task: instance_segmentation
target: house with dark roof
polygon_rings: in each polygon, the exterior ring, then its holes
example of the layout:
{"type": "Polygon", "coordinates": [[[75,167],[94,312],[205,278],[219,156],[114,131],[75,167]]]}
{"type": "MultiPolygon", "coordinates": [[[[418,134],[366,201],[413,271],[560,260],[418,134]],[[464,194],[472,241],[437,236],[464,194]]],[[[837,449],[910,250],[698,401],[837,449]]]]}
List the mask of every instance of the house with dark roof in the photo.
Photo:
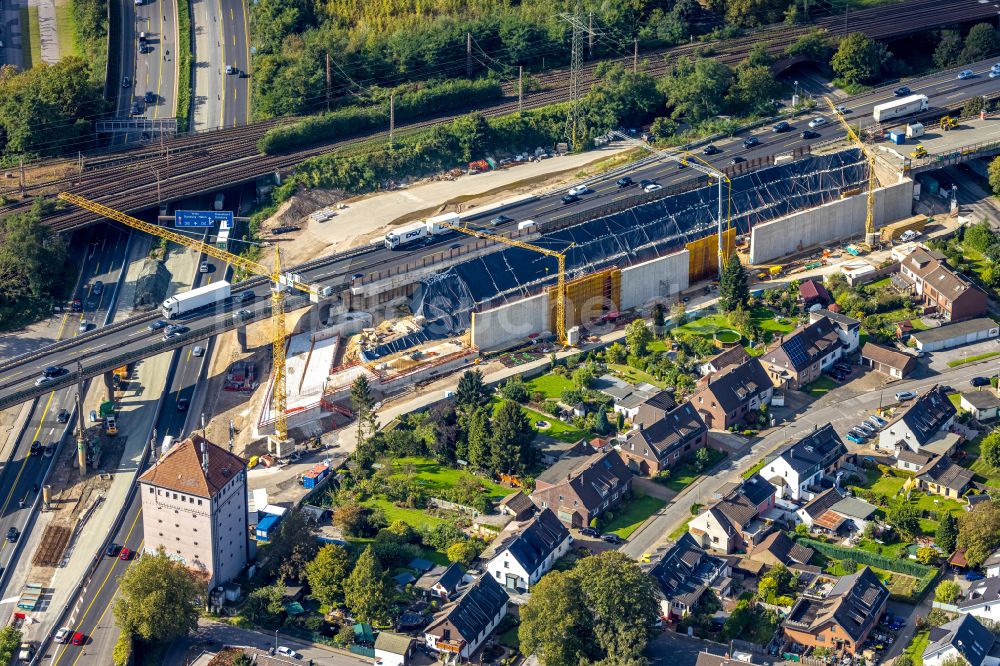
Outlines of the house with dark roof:
{"type": "Polygon", "coordinates": [[[729,597],[732,571],[727,559],[708,554],[691,535],[686,533],[656,561],[644,566],[657,582],[661,596],[661,616],[669,620],[682,618],[691,613],[707,590],[711,589],[720,597],[729,597]]]}
{"type": "Polygon", "coordinates": [[[961,497],[971,485],[974,477],[974,472],[953,462],[949,456],[944,455],[936,457],[926,466],[918,472],[916,478],[922,489],[930,493],[950,498],[957,499],[961,497]]]}
{"type": "Polygon", "coordinates": [[[823,371],[828,368],[844,355],[845,347],[840,338],[839,330],[830,319],[823,317],[784,336],[780,336],[764,354],[759,358],[774,386],[781,388],[798,389],[820,377],[823,371]]]}
{"type": "Polygon", "coordinates": [[[663,419],[677,408],[677,403],[670,392],[660,391],[646,397],[639,405],[635,416],[633,419],[633,423],[648,427],[663,419]]]}
{"type": "Polygon", "coordinates": [[[958,601],[956,605],[959,613],[973,615],[979,618],[996,622],[1000,621],[1000,577],[990,577],[973,582],[966,592],[964,599],[958,601]]]}
{"type": "Polygon", "coordinates": [[[740,365],[731,367],[722,372],[710,376],[706,387],[691,397],[690,402],[694,406],[709,429],[724,430],[735,424],[746,423],[748,416],[756,416],[760,407],[770,403],[773,392],[773,384],[759,361],[754,357],[740,365]]]}
{"type": "Polygon", "coordinates": [[[1000,549],[996,549],[983,563],[982,566],[988,577],[993,577],[1000,576],[1000,549]]]}
{"type": "Polygon", "coordinates": [[[809,528],[817,527],[834,532],[840,528],[845,519],[830,514],[833,506],[843,498],[838,489],[832,487],[817,494],[795,511],[797,519],[809,528]]]}
{"type": "Polygon", "coordinates": [[[531,496],[533,503],[542,509],[550,509],[560,521],[571,527],[586,527],[596,518],[619,505],[631,489],[632,474],[617,451],[611,449],[588,456],[582,455],[568,456],[560,460],[536,477],[535,490],[531,496]]]}
{"type": "Polygon", "coordinates": [[[796,601],[782,625],[786,638],[806,647],[821,647],[845,652],[852,655],[860,653],[862,645],[883,617],[890,594],[888,590],[867,565],[855,574],[841,577],[825,597],[803,594],[796,601]]]}
{"type": "Polygon", "coordinates": [[[516,520],[525,520],[538,510],[529,497],[523,491],[519,490],[501,499],[498,508],[500,513],[512,516],[516,520]]]}
{"type": "Polygon", "coordinates": [[[880,451],[894,452],[904,447],[916,452],[939,454],[948,452],[933,449],[932,442],[948,434],[948,430],[954,422],[957,412],[956,408],[940,385],[935,385],[920,395],[908,405],[902,408],[897,414],[880,432],[877,447],[880,451]]]}
{"type": "Polygon", "coordinates": [[[862,349],[861,355],[862,363],[885,375],[898,379],[905,378],[917,365],[916,356],[877,344],[868,341],[862,349]]]}
{"type": "Polygon", "coordinates": [[[822,318],[828,319],[834,327],[844,346],[844,353],[849,354],[858,349],[860,341],[860,320],[844,315],[838,309],[834,311],[836,304],[832,304],[830,309],[820,309],[811,311],[809,315],[811,324],[822,318]]]}
{"type": "Polygon", "coordinates": [[[667,412],[655,421],[647,422],[643,417],[652,413],[643,406],[635,421],[634,426],[627,434],[619,449],[622,457],[632,471],[640,475],[654,476],[664,469],[669,469],[678,463],[681,459],[706,445],[708,429],[701,417],[689,400],[667,412]]]}
{"type": "Polygon", "coordinates": [[[763,513],[774,507],[774,488],[758,474],[754,474],[690,521],[688,531],[702,547],[720,551],[728,554],[740,550],[749,550],[762,541],[770,528],[767,522],[761,518],[763,513]]]}
{"type": "Polygon", "coordinates": [[[804,307],[808,309],[814,305],[819,305],[824,307],[833,301],[829,293],[821,281],[806,279],[799,283],[799,298],[804,307]]]}
{"type": "MultiPolygon", "coordinates": [[[[923,650],[923,663],[927,666],[940,666],[941,663],[954,657],[960,657],[971,666],[990,666],[984,663],[994,647],[996,640],[992,632],[982,625],[974,615],[960,615],[958,618],[940,626],[930,628],[927,647],[923,650]]],[[[995,657],[991,661],[996,661],[995,657]]]]}
{"type": "Polygon", "coordinates": [[[839,467],[842,457],[847,453],[847,449],[831,424],[828,423],[780,450],[775,458],[767,463],[760,471],[761,475],[775,486],[778,497],[796,501],[810,499],[818,490],[820,480],[826,475],[832,475],[839,467]]]}
{"type": "Polygon", "coordinates": [[[568,530],[552,511],[546,508],[542,510],[529,521],[514,535],[505,537],[486,567],[489,576],[493,576],[505,589],[515,592],[525,592],[550,570],[555,561],[567,553],[570,547],[571,538],[568,530]]]}
{"type": "Polygon", "coordinates": [[[459,563],[452,563],[448,567],[438,565],[417,580],[415,587],[430,596],[446,600],[450,598],[458,591],[466,576],[464,569],[459,563]]]}
{"type": "Polygon", "coordinates": [[[994,419],[1000,416],[1000,397],[992,390],[979,390],[981,391],[962,392],[960,399],[960,407],[971,413],[976,420],[982,421],[986,421],[994,419]]]}
{"type": "Polygon", "coordinates": [[[424,639],[427,647],[440,654],[446,654],[457,660],[469,660],[498,626],[507,613],[509,596],[493,577],[484,575],[455,601],[444,606],[424,631],[424,639]]]}
{"type": "Polygon", "coordinates": [[[741,345],[734,345],[707,360],[699,366],[699,372],[702,376],[706,376],[718,373],[731,366],[741,365],[751,358],[744,347],[741,345]]]}
{"type": "Polygon", "coordinates": [[[931,455],[914,452],[909,449],[903,448],[896,455],[896,467],[904,470],[916,472],[924,468],[935,457],[931,455]]]}
{"type": "Polygon", "coordinates": [[[981,316],[987,311],[987,295],[963,276],[948,266],[942,254],[919,247],[900,262],[900,275],[911,287],[913,294],[922,301],[927,312],[937,312],[943,314],[948,323],[981,316]]]}
{"type": "Polygon", "coordinates": [[[806,565],[814,554],[813,549],[798,544],[782,531],[778,530],[773,532],[751,550],[748,556],[753,560],[772,566],[780,564],[784,566],[801,565],[806,565]]]}

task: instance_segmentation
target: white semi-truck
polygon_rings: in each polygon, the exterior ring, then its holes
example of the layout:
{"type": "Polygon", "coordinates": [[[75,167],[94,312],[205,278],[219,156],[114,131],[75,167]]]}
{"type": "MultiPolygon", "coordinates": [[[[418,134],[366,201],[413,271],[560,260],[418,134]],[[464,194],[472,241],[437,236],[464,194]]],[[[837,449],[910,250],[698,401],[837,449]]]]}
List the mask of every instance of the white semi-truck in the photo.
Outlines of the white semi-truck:
{"type": "Polygon", "coordinates": [[[171,319],[183,314],[220,302],[230,297],[231,293],[231,284],[224,280],[196,288],[168,298],[162,304],[162,310],[164,317],[171,319]]]}
{"type": "Polygon", "coordinates": [[[929,102],[927,95],[917,94],[919,95],[912,95],[888,102],[877,105],[873,108],[873,117],[878,122],[882,122],[928,110],[929,102]]]}
{"type": "Polygon", "coordinates": [[[410,223],[389,232],[385,235],[385,247],[389,249],[395,249],[426,237],[444,234],[452,231],[443,225],[460,225],[461,218],[459,214],[452,212],[432,217],[425,220],[410,223]]]}

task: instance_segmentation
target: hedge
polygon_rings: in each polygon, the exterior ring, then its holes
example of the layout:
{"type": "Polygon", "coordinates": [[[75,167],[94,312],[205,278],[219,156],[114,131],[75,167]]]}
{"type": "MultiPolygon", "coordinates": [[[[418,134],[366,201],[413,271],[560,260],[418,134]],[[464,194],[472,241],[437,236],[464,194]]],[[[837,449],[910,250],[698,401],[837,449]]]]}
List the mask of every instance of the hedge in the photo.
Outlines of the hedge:
{"type": "MultiPolygon", "coordinates": [[[[269,130],[258,142],[258,147],[264,154],[272,154],[304,147],[332,139],[344,138],[378,129],[388,129],[390,105],[387,92],[379,91],[380,101],[368,106],[352,106],[304,119],[298,122],[269,130]]],[[[497,83],[486,80],[453,80],[421,87],[407,86],[399,88],[394,101],[396,122],[472,107],[480,103],[499,99],[504,95],[501,86],[497,83]]]]}
{"type": "Polygon", "coordinates": [[[178,23],[178,43],[176,55],[178,74],[176,109],[175,113],[177,124],[177,132],[182,133],[188,131],[191,108],[192,76],[192,45],[193,35],[191,30],[190,7],[189,0],[181,0],[177,3],[178,23]]]}

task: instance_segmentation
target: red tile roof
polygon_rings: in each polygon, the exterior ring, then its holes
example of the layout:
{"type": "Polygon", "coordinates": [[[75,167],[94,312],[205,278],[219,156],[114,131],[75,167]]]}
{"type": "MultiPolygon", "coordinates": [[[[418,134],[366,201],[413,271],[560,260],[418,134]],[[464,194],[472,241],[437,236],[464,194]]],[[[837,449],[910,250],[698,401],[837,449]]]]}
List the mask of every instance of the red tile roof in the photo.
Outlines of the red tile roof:
{"type": "Polygon", "coordinates": [[[151,468],[140,477],[140,481],[157,487],[201,497],[210,498],[217,494],[233,477],[244,469],[246,464],[242,459],[194,434],[173,448],[151,468]],[[207,472],[203,467],[203,444],[208,461],[207,472]]]}

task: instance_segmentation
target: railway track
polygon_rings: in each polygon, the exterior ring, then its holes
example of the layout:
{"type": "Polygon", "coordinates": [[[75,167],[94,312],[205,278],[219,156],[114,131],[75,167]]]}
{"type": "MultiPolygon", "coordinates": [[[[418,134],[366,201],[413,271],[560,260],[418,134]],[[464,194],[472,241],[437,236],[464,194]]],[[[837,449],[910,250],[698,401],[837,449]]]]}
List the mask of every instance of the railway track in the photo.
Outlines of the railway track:
{"type": "MultiPolygon", "coordinates": [[[[308,158],[387,138],[387,130],[339,139],[286,154],[262,155],[257,149],[257,141],[269,129],[283,123],[294,122],[295,118],[283,118],[197,135],[189,135],[88,161],[84,172],[39,183],[26,189],[27,196],[0,208],[0,215],[25,209],[33,197],[68,190],[125,211],[137,211],[157,204],[157,191],[163,201],[205,193],[258,176],[288,170],[308,158]]],[[[643,70],[653,75],[664,75],[675,61],[711,46],[711,55],[730,65],[739,62],[753,45],[764,41],[772,54],[778,55],[805,34],[819,27],[834,36],[859,30],[875,38],[885,38],[938,26],[945,15],[951,24],[994,17],[995,8],[968,0],[911,0],[907,2],[862,10],[846,17],[827,17],[802,27],[774,26],[719,44],[689,44],[642,54],[643,70]]],[[[525,96],[523,108],[530,109],[569,99],[567,69],[549,71],[535,77],[543,89],[525,96]]],[[[52,215],[45,221],[56,231],[69,231],[95,221],[95,216],[87,211],[67,210],[52,215]]],[[[506,96],[495,105],[480,109],[463,109],[462,113],[477,111],[489,117],[517,111],[515,91],[509,83],[505,88],[506,96]]],[[[454,119],[460,113],[449,113],[406,124],[397,129],[397,133],[414,131],[454,119]]],[[[581,73],[581,86],[586,91],[594,82],[597,62],[591,62],[581,73]]],[[[609,60],[631,66],[631,54],[609,60]]],[[[17,195],[17,187],[0,191],[9,198],[17,195]]]]}

